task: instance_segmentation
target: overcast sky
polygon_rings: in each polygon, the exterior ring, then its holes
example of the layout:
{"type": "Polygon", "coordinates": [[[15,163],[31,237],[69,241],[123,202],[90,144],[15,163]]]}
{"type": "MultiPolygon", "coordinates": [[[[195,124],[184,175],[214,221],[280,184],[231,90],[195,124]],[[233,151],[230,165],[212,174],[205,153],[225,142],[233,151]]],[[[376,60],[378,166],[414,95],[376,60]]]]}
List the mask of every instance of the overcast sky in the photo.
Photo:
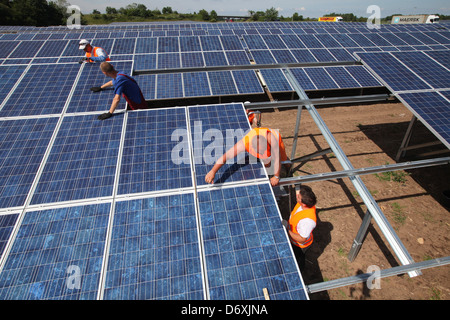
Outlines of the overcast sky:
{"type": "Polygon", "coordinates": [[[220,15],[246,15],[249,10],[260,11],[264,11],[269,8],[274,7],[278,9],[280,16],[291,16],[295,12],[306,17],[319,17],[325,14],[334,12],[341,13],[353,13],[357,16],[369,17],[372,13],[367,13],[367,9],[369,5],[378,5],[381,9],[381,17],[399,13],[403,14],[436,13],[450,15],[450,1],[446,0],[374,0],[367,1],[363,0],[281,0],[274,1],[260,0],[154,0],[150,1],[146,0],[98,0],[94,1],[90,0],[66,0],[73,5],[78,5],[83,13],[91,13],[94,8],[104,13],[107,6],[118,9],[134,2],[139,4],[143,4],[149,9],[161,9],[168,6],[180,13],[192,13],[204,9],[208,11],[214,10],[220,15]]]}

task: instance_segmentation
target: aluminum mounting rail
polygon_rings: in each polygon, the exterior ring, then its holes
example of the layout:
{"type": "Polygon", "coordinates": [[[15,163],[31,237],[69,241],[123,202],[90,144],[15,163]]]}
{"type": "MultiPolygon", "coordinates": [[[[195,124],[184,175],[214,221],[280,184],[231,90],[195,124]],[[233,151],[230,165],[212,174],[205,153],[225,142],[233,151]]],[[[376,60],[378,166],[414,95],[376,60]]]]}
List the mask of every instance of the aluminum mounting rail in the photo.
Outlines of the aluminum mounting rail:
{"type": "Polygon", "coordinates": [[[450,256],[445,257],[433,259],[402,266],[398,266],[387,269],[381,270],[377,273],[377,272],[366,273],[344,278],[313,284],[306,286],[307,293],[315,293],[355,284],[369,281],[376,278],[383,278],[403,274],[407,272],[442,266],[450,264],[450,256]]]}
{"type": "Polygon", "coordinates": [[[450,164],[450,157],[443,157],[441,158],[429,159],[425,160],[411,161],[402,163],[378,166],[357,169],[353,169],[324,173],[301,176],[280,179],[279,186],[305,183],[319,181],[336,179],[377,173],[382,172],[411,169],[434,166],[450,164]]]}
{"type": "MultiPolygon", "coordinates": [[[[374,219],[402,265],[414,263],[414,261],[404,245],[399,238],[376,202],[359,176],[350,176],[349,179],[352,182],[367,208],[368,211],[374,219]]],[[[344,169],[345,170],[354,170],[353,166],[319,114],[313,105],[310,104],[305,106],[332,150],[334,154],[344,169]]],[[[282,69],[286,77],[298,95],[300,99],[307,99],[308,97],[295,78],[289,69],[282,69]]],[[[420,271],[412,271],[408,274],[412,277],[420,275],[420,271]]]]}
{"type": "Polygon", "coordinates": [[[255,103],[248,102],[244,103],[245,109],[258,110],[287,107],[301,106],[305,106],[309,104],[318,105],[342,104],[351,103],[360,103],[369,102],[386,101],[392,99],[392,96],[385,94],[376,94],[372,95],[366,95],[338,97],[322,98],[306,99],[292,100],[287,100],[271,102],[253,102],[255,103]]]}

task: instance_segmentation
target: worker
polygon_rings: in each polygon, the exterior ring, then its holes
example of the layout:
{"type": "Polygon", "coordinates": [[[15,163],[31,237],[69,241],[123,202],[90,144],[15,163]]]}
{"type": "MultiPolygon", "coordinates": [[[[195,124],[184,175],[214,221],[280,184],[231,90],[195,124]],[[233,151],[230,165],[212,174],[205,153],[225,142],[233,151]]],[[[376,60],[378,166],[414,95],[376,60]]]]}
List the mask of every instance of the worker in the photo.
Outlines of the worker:
{"type": "Polygon", "coordinates": [[[82,39],[79,43],[79,49],[84,51],[86,53],[84,58],[79,61],[80,64],[86,62],[90,63],[97,62],[111,61],[106,52],[103,48],[99,47],[94,47],[90,44],[88,40],[84,39],[82,39]]]}
{"type": "Polygon", "coordinates": [[[317,224],[316,209],[315,205],[317,201],[316,196],[310,187],[302,185],[298,188],[296,188],[296,195],[297,203],[291,213],[287,226],[288,233],[293,249],[294,253],[299,264],[300,271],[304,270],[305,262],[305,254],[307,250],[313,242],[313,231],[317,224]]]}
{"type": "Polygon", "coordinates": [[[213,184],[216,172],[229,160],[234,158],[240,153],[245,151],[262,161],[266,168],[272,170],[269,173],[271,186],[277,186],[281,177],[285,177],[288,175],[290,168],[290,164],[281,164],[282,161],[288,161],[284,144],[280,134],[275,130],[267,128],[253,128],[239,141],[216,161],[213,167],[207,174],[205,177],[205,182],[213,184]]]}
{"type": "Polygon", "coordinates": [[[109,111],[98,116],[98,120],[104,120],[110,118],[119,104],[122,95],[128,103],[128,110],[147,109],[148,106],[140,88],[135,79],[123,72],[118,72],[110,62],[101,62],[100,67],[101,71],[107,76],[114,79],[98,87],[92,87],[90,90],[94,92],[99,92],[102,90],[113,86],[115,95],[110,108],[109,111]]]}

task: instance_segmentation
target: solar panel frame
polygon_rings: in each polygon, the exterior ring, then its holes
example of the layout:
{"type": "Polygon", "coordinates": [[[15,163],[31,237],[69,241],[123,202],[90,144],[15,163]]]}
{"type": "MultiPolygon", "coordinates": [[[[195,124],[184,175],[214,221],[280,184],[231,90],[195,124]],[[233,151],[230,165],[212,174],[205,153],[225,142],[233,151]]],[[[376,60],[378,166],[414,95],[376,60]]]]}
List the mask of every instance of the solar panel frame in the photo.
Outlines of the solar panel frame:
{"type": "Polygon", "coordinates": [[[177,108],[163,109],[159,108],[130,113],[127,120],[119,178],[117,194],[128,194],[172,190],[192,187],[191,168],[190,159],[186,153],[190,150],[181,150],[185,153],[181,154],[173,152],[182,143],[175,139],[179,138],[175,133],[179,132],[185,135],[180,137],[187,140],[187,125],[185,108],[177,108]]]}
{"type": "Polygon", "coordinates": [[[26,73],[21,79],[17,86],[4,104],[0,112],[0,117],[53,114],[57,114],[62,112],[80,68],[79,64],[41,64],[37,65],[32,65],[27,69],[26,73]]]}
{"type": "Polygon", "coordinates": [[[212,300],[233,300],[264,299],[263,287],[270,292],[271,299],[276,300],[288,299],[303,300],[307,299],[307,295],[284,230],[281,224],[280,215],[269,183],[258,185],[253,184],[248,186],[208,190],[198,192],[199,209],[205,258],[209,295],[212,300]]]}
{"type": "Polygon", "coordinates": [[[199,300],[205,298],[200,257],[199,243],[193,193],[189,193],[117,202],[115,211],[104,293],[104,300],[128,299],[149,299],[153,300],[166,299],[199,300]]]}
{"type": "Polygon", "coordinates": [[[106,122],[100,122],[94,115],[83,115],[65,116],[61,124],[30,202],[32,205],[37,204],[62,202],[85,199],[107,197],[112,196],[119,146],[124,118],[123,114],[117,114],[106,122]]]}
{"type": "Polygon", "coordinates": [[[81,299],[91,300],[96,299],[98,288],[110,208],[109,203],[45,210],[37,211],[29,211],[25,213],[18,232],[0,275],[0,296],[2,300],[81,299]],[[68,275],[73,274],[74,270],[78,270],[78,275],[82,276],[79,286],[68,281],[68,275]],[[21,281],[12,280],[17,278],[21,281]]]}

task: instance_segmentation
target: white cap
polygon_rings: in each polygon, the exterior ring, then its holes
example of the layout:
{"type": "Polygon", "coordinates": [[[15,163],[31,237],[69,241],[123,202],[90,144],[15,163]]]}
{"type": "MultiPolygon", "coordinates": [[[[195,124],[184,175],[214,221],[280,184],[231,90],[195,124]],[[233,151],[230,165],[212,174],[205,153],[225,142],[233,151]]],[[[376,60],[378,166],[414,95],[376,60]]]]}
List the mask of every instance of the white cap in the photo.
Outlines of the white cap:
{"type": "Polygon", "coordinates": [[[79,45],[79,49],[82,50],[89,44],[89,41],[85,39],[81,39],[83,40],[80,40],[79,45]]]}

